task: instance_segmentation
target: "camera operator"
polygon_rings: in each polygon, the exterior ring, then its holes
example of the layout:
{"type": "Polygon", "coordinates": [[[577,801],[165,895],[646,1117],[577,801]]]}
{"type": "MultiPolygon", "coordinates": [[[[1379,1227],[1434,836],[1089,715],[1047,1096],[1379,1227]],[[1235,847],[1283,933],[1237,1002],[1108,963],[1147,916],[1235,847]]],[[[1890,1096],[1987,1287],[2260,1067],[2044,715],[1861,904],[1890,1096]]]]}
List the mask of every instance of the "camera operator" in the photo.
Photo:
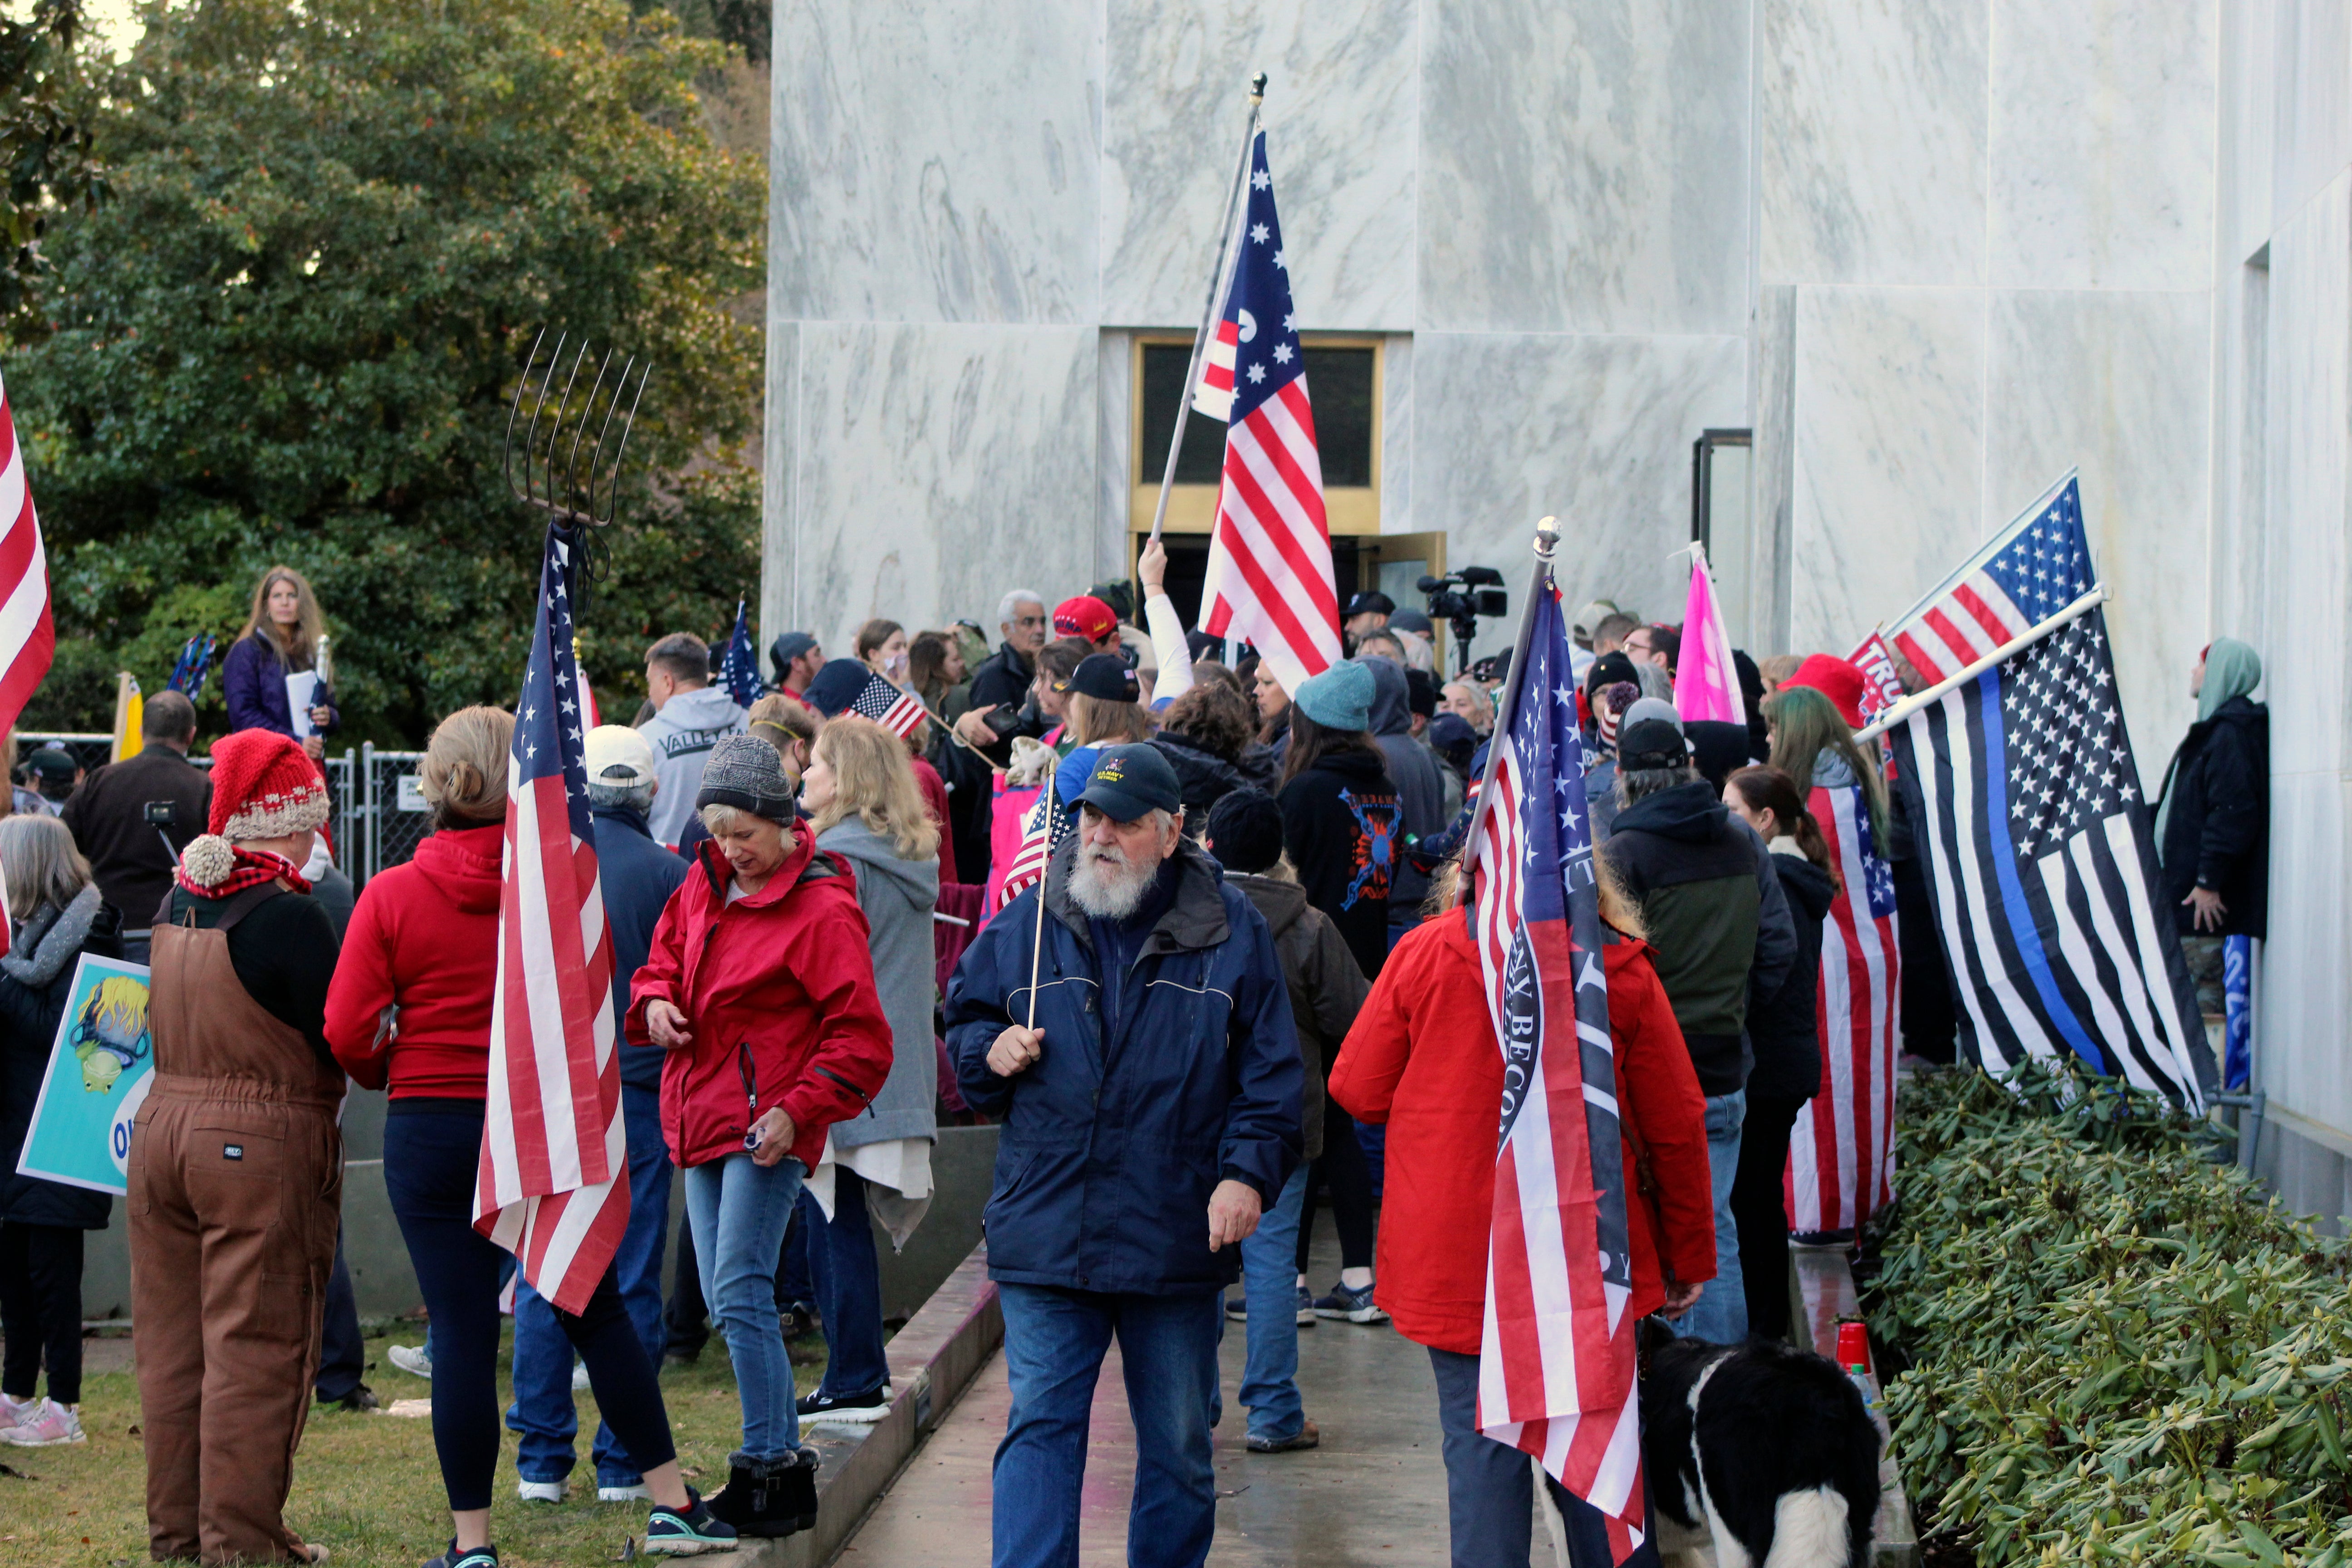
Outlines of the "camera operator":
{"type": "Polygon", "coordinates": [[[142,749],[135,756],[95,769],[65,804],[60,816],[89,861],[102,897],[134,928],[122,933],[127,961],[147,963],[150,921],[171,889],[180,850],[206,826],[212,791],[211,780],[186,759],[196,728],[194,709],[185,695],[166,689],[146,702],[142,725],[142,749]]]}

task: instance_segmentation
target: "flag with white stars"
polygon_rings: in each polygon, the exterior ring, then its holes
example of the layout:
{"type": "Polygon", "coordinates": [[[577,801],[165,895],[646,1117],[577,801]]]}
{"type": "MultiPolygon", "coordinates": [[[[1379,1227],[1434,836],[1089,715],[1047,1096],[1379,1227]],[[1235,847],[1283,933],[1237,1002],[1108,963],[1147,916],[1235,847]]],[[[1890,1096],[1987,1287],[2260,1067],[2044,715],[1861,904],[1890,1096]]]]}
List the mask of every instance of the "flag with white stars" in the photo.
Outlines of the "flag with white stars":
{"type": "Polygon", "coordinates": [[[616,1251],[630,1213],[627,1165],[611,983],[614,954],[604,916],[584,768],[585,730],[571,605],[577,584],[574,541],[551,525],[542,561],[533,635],[512,737],[486,1116],[473,1222],[478,1231],[516,1255],[520,1274],[562,1311],[581,1312],[616,1251]]]}
{"type": "Polygon", "coordinates": [[[1975,1060],[1990,1068],[2067,1051],[2095,1068],[2200,1110],[2214,1068],[2158,872],[2151,823],[2118,701],[2104,616],[2095,608],[1919,710],[1893,733],[1901,787],[1923,840],[1940,936],[1962,1005],[1961,1040],[1975,1060]]]}
{"type": "Polygon", "coordinates": [[[765,693],[747,616],[745,601],[739,598],[738,609],[719,671],[719,680],[738,707],[748,710],[765,693]]]}
{"type": "Polygon", "coordinates": [[[1210,636],[1251,641],[1286,691],[1338,661],[1342,651],[1318,451],[1292,297],[1289,267],[1275,205],[1263,131],[1253,141],[1245,201],[1241,204],[1232,280],[1192,401],[1197,412],[1228,424],[1219,499],[1204,584],[1200,628],[1210,636]]]}
{"type": "Polygon", "coordinates": [[[1948,679],[2067,608],[2098,582],[2087,544],[2077,479],[2070,473],[1888,629],[1893,645],[1930,685],[1948,679]]]}
{"type": "Polygon", "coordinates": [[[1465,854],[1472,897],[1465,913],[1479,956],[1504,1073],[1480,1373],[1480,1425],[1488,1436],[1538,1457],[1551,1476],[1605,1515],[1616,1560],[1623,1562],[1645,1529],[1637,1432],[1630,1239],[1614,1054],[1571,645],[1558,595],[1543,584],[1530,596],[1526,657],[1512,663],[1507,731],[1496,735],[1480,815],[1465,854]]]}

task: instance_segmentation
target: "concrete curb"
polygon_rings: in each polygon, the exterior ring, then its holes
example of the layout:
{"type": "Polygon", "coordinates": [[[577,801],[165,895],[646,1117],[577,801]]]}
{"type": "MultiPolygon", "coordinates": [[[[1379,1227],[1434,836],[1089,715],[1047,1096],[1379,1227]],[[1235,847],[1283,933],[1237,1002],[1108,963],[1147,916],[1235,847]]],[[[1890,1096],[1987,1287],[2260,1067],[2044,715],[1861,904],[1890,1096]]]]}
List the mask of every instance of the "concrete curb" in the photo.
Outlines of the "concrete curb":
{"type": "Polygon", "coordinates": [[[889,1415],[866,1428],[816,1427],[803,1431],[803,1441],[817,1448],[821,1458],[818,1522],[814,1530],[780,1540],[750,1542],[738,1551],[694,1559],[715,1568],[818,1568],[833,1560],[895,1477],[1003,1342],[1003,1322],[995,1285],[987,1279],[985,1243],[974,1248],[891,1341],[887,1350],[895,1395],[889,1415]]]}

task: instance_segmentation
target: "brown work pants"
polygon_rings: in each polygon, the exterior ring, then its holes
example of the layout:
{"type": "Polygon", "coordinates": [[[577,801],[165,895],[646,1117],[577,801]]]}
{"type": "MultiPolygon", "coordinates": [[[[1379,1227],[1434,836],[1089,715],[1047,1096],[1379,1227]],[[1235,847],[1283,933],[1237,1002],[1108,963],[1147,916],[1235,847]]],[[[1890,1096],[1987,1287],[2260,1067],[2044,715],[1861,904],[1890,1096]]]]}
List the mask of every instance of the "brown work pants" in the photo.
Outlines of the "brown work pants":
{"type": "Polygon", "coordinates": [[[206,1564],[299,1561],[302,1543],[282,1522],[293,1458],[310,1405],[326,1284],[331,1268],[340,1210],[342,1151],[332,1108],[252,1080],[186,1079],[161,1074],[139,1118],[128,1190],[135,1351],[147,1462],[151,1554],[156,1561],[198,1558],[206,1564]]]}

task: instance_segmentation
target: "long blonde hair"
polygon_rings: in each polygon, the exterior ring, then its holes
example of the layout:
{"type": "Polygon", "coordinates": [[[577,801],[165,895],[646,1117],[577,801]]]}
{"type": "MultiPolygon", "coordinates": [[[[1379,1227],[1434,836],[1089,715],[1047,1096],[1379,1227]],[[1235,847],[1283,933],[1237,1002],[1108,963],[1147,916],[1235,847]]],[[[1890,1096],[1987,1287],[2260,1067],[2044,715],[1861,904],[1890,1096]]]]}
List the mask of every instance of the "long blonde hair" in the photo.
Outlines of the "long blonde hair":
{"type": "Polygon", "coordinates": [[[832,801],[815,815],[810,826],[818,836],[855,815],[867,828],[889,840],[900,859],[924,859],[938,853],[939,829],[929,819],[905,747],[896,736],[870,720],[846,714],[829,720],[818,733],[813,753],[825,762],[835,776],[835,792],[832,801]]]}
{"type": "Polygon", "coordinates": [[[483,826],[503,820],[508,808],[508,776],[514,718],[503,709],[474,705],[446,716],[434,731],[419,770],[418,790],[431,809],[435,830],[483,826]]]}
{"type": "Polygon", "coordinates": [[[19,922],[28,920],[47,905],[63,910],[93,880],[90,867],[78,847],[72,833],[59,818],[39,814],[22,814],[0,819],[0,875],[4,875],[8,914],[19,922]]]}
{"type": "Polygon", "coordinates": [[[260,633],[285,668],[293,671],[307,670],[314,667],[318,647],[324,634],[322,616],[316,597],[306,579],[290,566],[274,565],[264,574],[254,590],[248,619],[239,634],[239,639],[260,633]],[[271,588],[280,581],[292,584],[298,594],[298,619],[289,640],[282,640],[277,625],[268,615],[268,600],[271,588]]]}
{"type": "Polygon", "coordinates": [[[1068,696],[1069,731],[1078,744],[1097,746],[1149,741],[1153,731],[1150,717],[1140,703],[1108,700],[1073,691],[1068,696]]]}

